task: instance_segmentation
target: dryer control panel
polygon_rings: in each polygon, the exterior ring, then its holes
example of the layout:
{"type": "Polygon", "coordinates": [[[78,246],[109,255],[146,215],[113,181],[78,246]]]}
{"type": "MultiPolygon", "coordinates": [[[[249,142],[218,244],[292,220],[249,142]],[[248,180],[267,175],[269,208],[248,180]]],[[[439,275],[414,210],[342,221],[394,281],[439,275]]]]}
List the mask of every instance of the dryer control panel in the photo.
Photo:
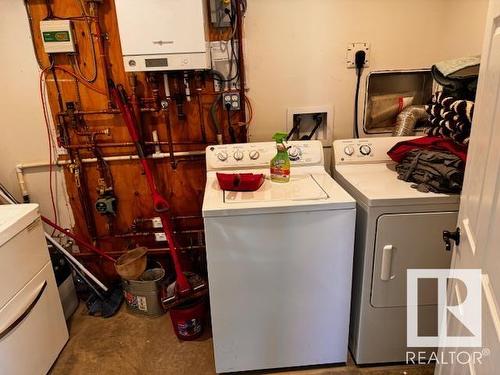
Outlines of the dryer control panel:
{"type": "Polygon", "coordinates": [[[399,142],[419,138],[414,136],[408,137],[376,137],[370,138],[348,139],[334,141],[333,145],[335,161],[335,164],[361,164],[377,162],[385,162],[391,160],[387,154],[387,153],[393,146],[399,142]]]}
{"type": "MultiPolygon", "coordinates": [[[[207,170],[256,168],[268,168],[271,160],[276,154],[276,142],[260,142],[258,143],[230,144],[208,146],[206,149],[206,160],[207,170]]],[[[324,166],[323,148],[322,142],[313,140],[315,141],[291,141],[286,143],[289,156],[292,166],[297,166],[315,165],[324,166]]]]}

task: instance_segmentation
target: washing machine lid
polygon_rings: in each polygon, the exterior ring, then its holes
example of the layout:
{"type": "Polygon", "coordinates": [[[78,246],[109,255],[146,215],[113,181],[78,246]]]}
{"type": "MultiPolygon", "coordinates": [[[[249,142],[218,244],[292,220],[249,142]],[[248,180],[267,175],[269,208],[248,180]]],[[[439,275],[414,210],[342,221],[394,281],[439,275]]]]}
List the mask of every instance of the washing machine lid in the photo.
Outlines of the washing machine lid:
{"type": "Polygon", "coordinates": [[[360,202],[368,206],[410,205],[415,204],[440,204],[453,203],[458,204],[460,196],[457,194],[425,193],[411,187],[412,183],[398,179],[395,169],[395,163],[389,161],[388,163],[358,164],[337,165],[335,168],[334,177],[348,192],[360,202]]]}
{"type": "Polygon", "coordinates": [[[303,174],[305,175],[292,176],[288,183],[280,183],[272,182],[268,176],[262,185],[257,191],[249,192],[224,191],[223,198],[224,202],[228,204],[265,202],[282,201],[326,200],[328,197],[327,193],[321,187],[311,174],[303,174]]]}
{"type": "Polygon", "coordinates": [[[212,216],[223,216],[266,213],[278,213],[304,211],[343,209],[355,209],[355,200],[348,194],[325,172],[312,171],[299,173],[292,171],[291,181],[287,183],[277,183],[271,181],[267,171],[250,171],[255,174],[264,172],[266,178],[263,184],[256,192],[237,192],[220,190],[215,174],[208,174],[202,213],[205,217],[212,216]]]}

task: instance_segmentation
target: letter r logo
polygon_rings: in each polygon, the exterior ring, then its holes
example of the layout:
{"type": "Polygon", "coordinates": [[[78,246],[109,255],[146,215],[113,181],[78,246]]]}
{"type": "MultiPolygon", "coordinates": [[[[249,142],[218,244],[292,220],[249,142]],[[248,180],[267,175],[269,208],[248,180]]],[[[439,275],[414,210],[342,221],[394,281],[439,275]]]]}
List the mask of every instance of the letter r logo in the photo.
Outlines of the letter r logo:
{"type": "Polygon", "coordinates": [[[481,269],[407,269],[407,347],[482,347],[481,322],[481,269]],[[438,336],[418,336],[418,279],[437,279],[438,295],[438,336]],[[451,316],[462,324],[468,330],[467,335],[461,336],[451,335],[448,331],[449,326],[448,322],[451,316]],[[458,287],[447,289],[452,279],[460,280],[466,286],[466,290],[462,295],[458,287]],[[448,305],[450,299],[458,301],[456,305],[448,305]]]}

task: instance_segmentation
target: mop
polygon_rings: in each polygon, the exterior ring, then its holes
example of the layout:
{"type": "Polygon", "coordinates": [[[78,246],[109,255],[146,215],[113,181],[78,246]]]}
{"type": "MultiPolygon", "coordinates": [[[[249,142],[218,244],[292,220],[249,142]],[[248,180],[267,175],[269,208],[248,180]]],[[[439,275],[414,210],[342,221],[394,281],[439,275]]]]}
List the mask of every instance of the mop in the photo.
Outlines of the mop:
{"type": "Polygon", "coordinates": [[[172,307],[181,303],[188,299],[200,296],[207,293],[207,283],[197,275],[189,275],[189,279],[183,271],[181,265],[178,252],[178,247],[173,232],[173,224],[169,212],[170,207],[169,203],[159,192],[156,186],[154,178],[140,140],[137,124],[134,113],[129,104],[127,95],[122,85],[115,86],[114,82],[110,80],[109,84],[112,100],[115,105],[121,112],[130,135],[135,145],[139,159],[143,168],[152,197],[154,209],[160,217],[162,224],[168,243],[176,275],[175,294],[163,300],[165,309],[172,307]]]}

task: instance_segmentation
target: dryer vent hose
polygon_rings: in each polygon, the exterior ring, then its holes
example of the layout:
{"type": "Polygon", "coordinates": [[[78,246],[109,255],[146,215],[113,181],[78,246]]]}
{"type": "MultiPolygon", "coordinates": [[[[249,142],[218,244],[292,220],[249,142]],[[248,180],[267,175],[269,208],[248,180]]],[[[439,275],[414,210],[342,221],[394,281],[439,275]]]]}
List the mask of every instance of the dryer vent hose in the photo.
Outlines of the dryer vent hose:
{"type": "Polygon", "coordinates": [[[425,105],[413,105],[407,107],[401,111],[397,117],[395,126],[392,135],[395,136],[405,136],[414,135],[414,129],[417,123],[420,121],[428,120],[429,117],[425,109],[425,105]]]}

